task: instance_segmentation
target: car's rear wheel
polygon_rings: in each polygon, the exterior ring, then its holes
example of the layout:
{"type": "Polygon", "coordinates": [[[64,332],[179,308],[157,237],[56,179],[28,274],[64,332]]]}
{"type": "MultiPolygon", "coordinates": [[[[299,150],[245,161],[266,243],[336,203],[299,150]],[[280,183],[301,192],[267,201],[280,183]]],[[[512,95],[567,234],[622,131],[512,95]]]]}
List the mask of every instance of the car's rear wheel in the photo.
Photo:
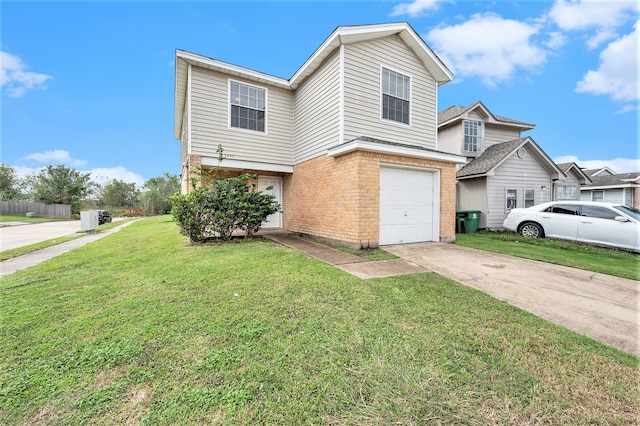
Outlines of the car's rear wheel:
{"type": "Polygon", "coordinates": [[[544,232],[541,226],[534,222],[526,222],[520,226],[519,232],[522,236],[534,238],[540,238],[544,237],[544,232]]]}

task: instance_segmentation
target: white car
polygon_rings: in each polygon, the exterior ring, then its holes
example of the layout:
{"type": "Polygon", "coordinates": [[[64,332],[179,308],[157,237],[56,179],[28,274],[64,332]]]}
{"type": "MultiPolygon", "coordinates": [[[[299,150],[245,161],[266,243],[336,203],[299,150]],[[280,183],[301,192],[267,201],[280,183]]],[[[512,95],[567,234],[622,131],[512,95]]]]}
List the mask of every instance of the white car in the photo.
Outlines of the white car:
{"type": "Polygon", "coordinates": [[[625,249],[640,253],[640,210],[613,203],[578,201],[554,201],[536,205],[528,208],[518,208],[512,209],[504,221],[503,227],[524,236],[537,238],[548,237],[625,249]]]}

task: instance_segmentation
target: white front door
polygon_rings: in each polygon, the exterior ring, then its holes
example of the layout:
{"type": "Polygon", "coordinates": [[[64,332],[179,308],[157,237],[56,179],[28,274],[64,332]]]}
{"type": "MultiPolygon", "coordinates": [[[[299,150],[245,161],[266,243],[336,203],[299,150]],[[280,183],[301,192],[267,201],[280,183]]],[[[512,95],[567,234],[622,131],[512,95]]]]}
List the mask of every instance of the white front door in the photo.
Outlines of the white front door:
{"type": "Polygon", "coordinates": [[[380,167],[380,216],[379,245],[432,241],[437,241],[439,237],[439,218],[437,177],[435,171],[420,169],[410,169],[391,167],[380,167]]]}
{"type": "MultiPolygon", "coordinates": [[[[281,205],[282,203],[282,179],[279,177],[274,177],[258,176],[258,190],[262,192],[267,193],[274,196],[277,202],[281,205]],[[272,189],[266,189],[270,187],[272,189]]],[[[267,218],[262,224],[262,228],[282,228],[282,212],[277,212],[267,217],[267,218]]]]}

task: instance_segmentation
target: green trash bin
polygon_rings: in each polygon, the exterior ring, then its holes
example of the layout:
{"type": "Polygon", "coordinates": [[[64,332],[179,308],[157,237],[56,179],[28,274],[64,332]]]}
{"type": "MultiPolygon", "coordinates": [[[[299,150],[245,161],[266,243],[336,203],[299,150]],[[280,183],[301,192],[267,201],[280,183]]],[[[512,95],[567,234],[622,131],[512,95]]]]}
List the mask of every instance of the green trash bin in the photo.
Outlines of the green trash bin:
{"type": "Polygon", "coordinates": [[[478,228],[480,213],[482,212],[475,210],[464,211],[456,212],[457,233],[464,233],[471,234],[476,232],[478,228]]]}

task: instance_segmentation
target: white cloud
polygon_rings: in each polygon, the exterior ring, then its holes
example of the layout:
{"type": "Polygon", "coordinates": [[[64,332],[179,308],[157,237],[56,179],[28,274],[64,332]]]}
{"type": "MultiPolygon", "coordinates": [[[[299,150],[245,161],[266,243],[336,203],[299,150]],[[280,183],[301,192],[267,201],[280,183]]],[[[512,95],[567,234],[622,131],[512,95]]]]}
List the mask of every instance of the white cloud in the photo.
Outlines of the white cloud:
{"type": "Polygon", "coordinates": [[[391,14],[391,16],[408,15],[415,17],[423,14],[428,11],[435,10],[438,8],[438,3],[443,0],[415,0],[410,3],[402,3],[393,7],[391,14]]]}
{"type": "Polygon", "coordinates": [[[103,168],[96,168],[89,170],[92,180],[102,185],[110,182],[114,179],[123,181],[129,183],[134,183],[139,187],[145,184],[145,179],[140,175],[121,166],[115,166],[117,167],[103,168]]]}
{"type": "Polygon", "coordinates": [[[0,51],[0,87],[5,90],[8,96],[16,98],[20,97],[28,90],[39,88],[45,88],[44,83],[53,77],[50,75],[26,71],[27,66],[23,63],[21,59],[6,52],[0,51]]]}
{"type": "Polygon", "coordinates": [[[433,29],[426,35],[426,39],[446,64],[450,66],[456,75],[461,78],[475,76],[480,78],[489,86],[493,86],[512,77],[517,69],[532,70],[546,62],[547,52],[539,47],[535,46],[530,39],[540,31],[540,26],[510,19],[505,19],[494,13],[474,14],[469,20],[461,24],[433,29]]]}
{"type": "Polygon", "coordinates": [[[567,41],[567,37],[561,32],[550,32],[548,41],[543,44],[551,50],[556,50],[565,45],[567,41]]]}
{"type": "Polygon", "coordinates": [[[615,0],[611,1],[595,0],[581,0],[575,1],[558,0],[549,12],[549,16],[561,30],[567,31],[595,29],[595,34],[587,40],[587,44],[590,49],[595,49],[603,43],[616,37],[615,29],[631,18],[632,14],[639,11],[638,3],[633,0],[615,0]]]}
{"type": "Polygon", "coordinates": [[[87,161],[84,160],[72,159],[68,151],[62,150],[54,150],[52,151],[48,151],[41,153],[36,153],[30,154],[19,159],[25,161],[33,161],[44,164],[46,163],[51,164],[51,163],[60,164],[68,164],[69,166],[78,167],[86,165],[87,161]]]}
{"type": "Polygon", "coordinates": [[[557,164],[564,163],[575,162],[580,168],[592,169],[605,167],[609,167],[617,173],[635,172],[640,171],[640,159],[618,158],[610,160],[581,160],[576,156],[572,156],[561,156],[553,159],[557,164]]]}
{"type": "MultiPolygon", "coordinates": [[[[81,173],[91,173],[91,180],[102,185],[110,182],[114,179],[120,180],[129,183],[134,183],[140,188],[146,181],[142,176],[134,172],[132,172],[121,166],[115,166],[117,167],[103,168],[96,168],[88,170],[77,170],[81,173]]],[[[18,177],[22,179],[30,175],[39,173],[44,167],[35,168],[20,166],[11,166],[15,170],[18,177]]]]}
{"type": "MultiPolygon", "coordinates": [[[[56,165],[63,164],[68,167],[76,168],[80,173],[91,173],[91,179],[101,185],[109,182],[115,179],[141,186],[145,183],[145,179],[140,175],[134,172],[128,170],[122,166],[109,167],[103,168],[95,168],[87,170],[81,170],[77,168],[87,165],[87,161],[83,160],[73,159],[68,151],[62,150],[53,150],[40,153],[36,153],[30,154],[19,159],[19,161],[33,161],[41,164],[52,165],[56,165]]],[[[23,177],[34,172],[38,172],[43,168],[33,168],[21,166],[13,166],[16,170],[18,175],[23,177]]]]}
{"type": "Polygon", "coordinates": [[[639,99],[638,86],[638,27],[640,27],[640,20],[634,27],[633,32],[609,44],[600,54],[600,64],[598,69],[588,71],[580,82],[578,82],[575,91],[579,93],[588,93],[598,95],[609,95],[612,99],[620,101],[633,101],[639,99]]]}

